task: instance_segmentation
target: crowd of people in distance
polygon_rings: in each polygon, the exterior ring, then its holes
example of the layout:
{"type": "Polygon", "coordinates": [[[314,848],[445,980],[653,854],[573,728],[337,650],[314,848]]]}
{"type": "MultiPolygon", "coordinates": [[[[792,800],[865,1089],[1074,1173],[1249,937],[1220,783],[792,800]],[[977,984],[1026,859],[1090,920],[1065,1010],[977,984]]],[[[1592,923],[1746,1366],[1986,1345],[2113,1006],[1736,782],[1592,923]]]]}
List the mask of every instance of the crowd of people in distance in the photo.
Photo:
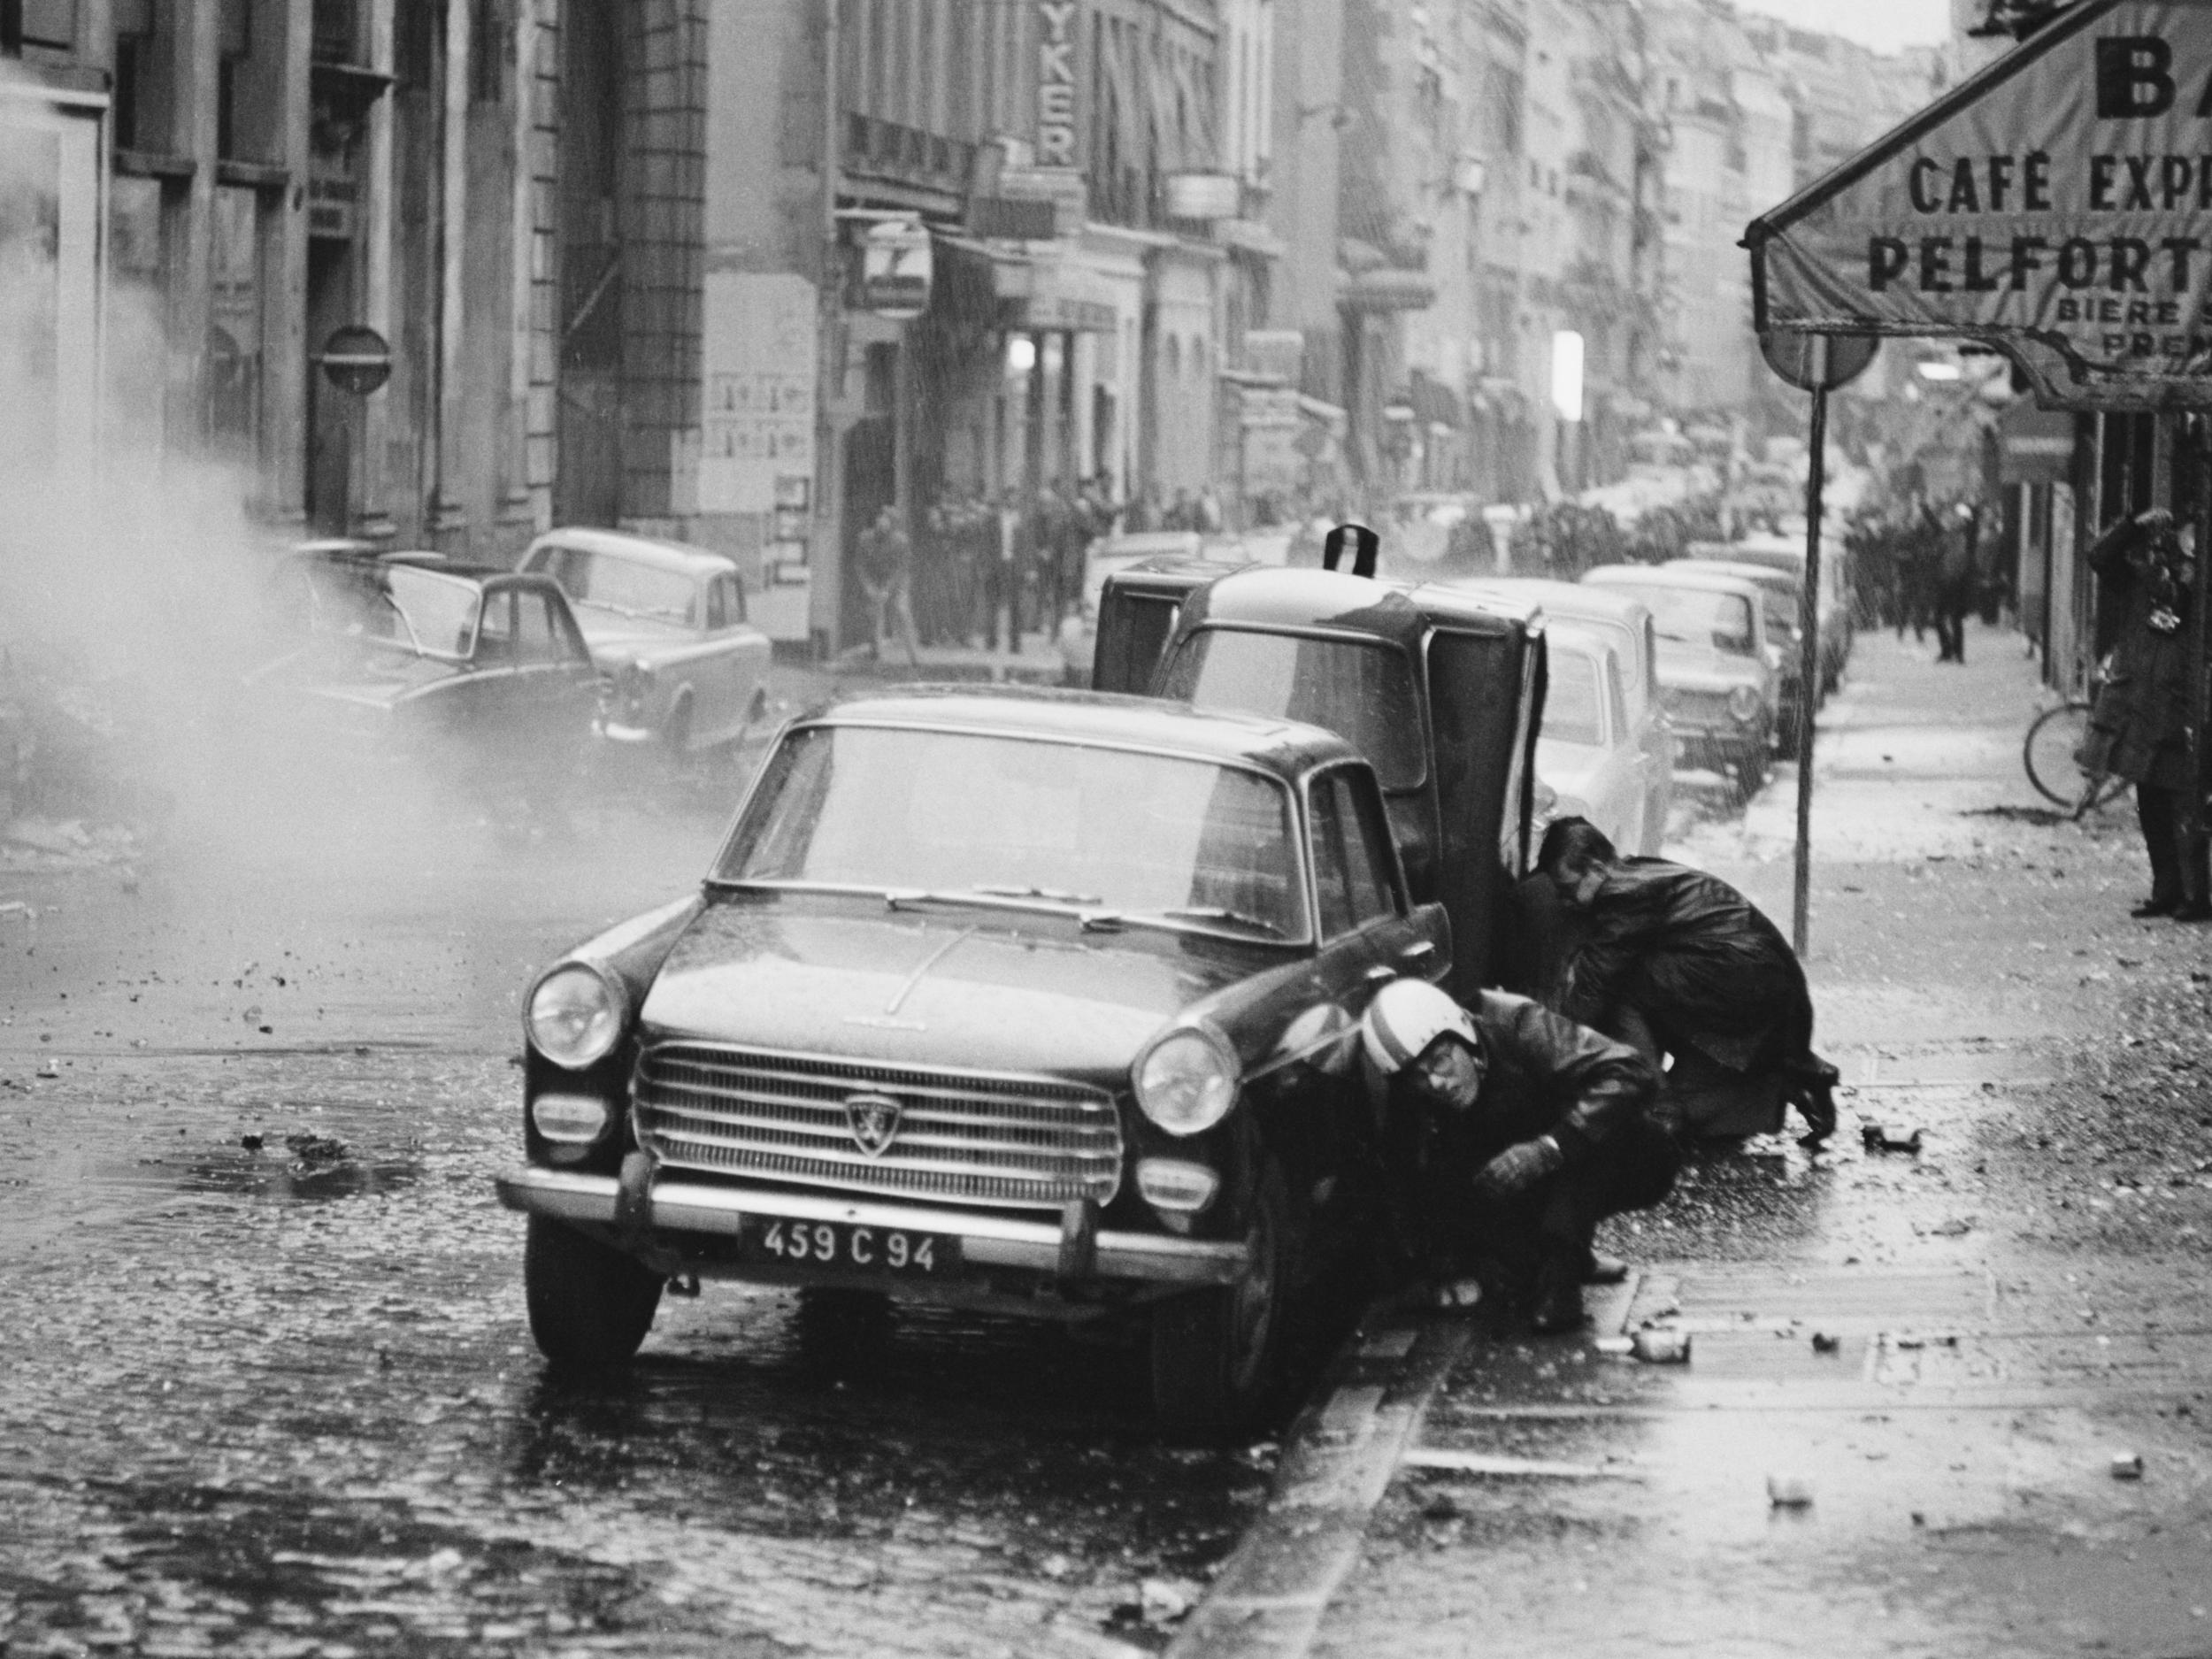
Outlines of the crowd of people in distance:
{"type": "Polygon", "coordinates": [[[1901,641],[1909,626],[1916,641],[1935,632],[1939,661],[1963,664],[1965,618],[1977,613],[1993,624],[2008,596],[2003,579],[1993,569],[1984,547],[1984,511],[1979,503],[1962,500],[1943,509],[1924,501],[1901,513],[1862,520],[1847,534],[1863,623],[1894,627],[1901,641]]]}

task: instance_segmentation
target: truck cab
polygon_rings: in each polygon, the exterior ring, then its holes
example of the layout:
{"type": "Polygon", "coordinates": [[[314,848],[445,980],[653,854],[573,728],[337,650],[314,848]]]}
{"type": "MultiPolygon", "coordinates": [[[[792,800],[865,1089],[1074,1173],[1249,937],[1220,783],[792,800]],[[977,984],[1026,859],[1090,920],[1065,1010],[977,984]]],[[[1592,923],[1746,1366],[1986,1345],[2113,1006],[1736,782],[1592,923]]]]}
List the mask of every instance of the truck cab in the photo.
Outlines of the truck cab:
{"type": "Polygon", "coordinates": [[[1094,688],[1148,694],[1210,709],[1304,721],[1338,733],[1370,758],[1383,789],[1391,826],[1415,902],[1441,902],[1453,933],[1451,991],[1464,999],[1484,985],[1520,984],[1511,888],[1528,873],[1534,787],[1533,752],[1545,691],[1546,656],[1540,613],[1533,603],[1443,586],[1372,577],[1371,554],[1354,570],[1255,567],[1216,574],[1193,564],[1110,575],[1102,592],[1094,688]]]}

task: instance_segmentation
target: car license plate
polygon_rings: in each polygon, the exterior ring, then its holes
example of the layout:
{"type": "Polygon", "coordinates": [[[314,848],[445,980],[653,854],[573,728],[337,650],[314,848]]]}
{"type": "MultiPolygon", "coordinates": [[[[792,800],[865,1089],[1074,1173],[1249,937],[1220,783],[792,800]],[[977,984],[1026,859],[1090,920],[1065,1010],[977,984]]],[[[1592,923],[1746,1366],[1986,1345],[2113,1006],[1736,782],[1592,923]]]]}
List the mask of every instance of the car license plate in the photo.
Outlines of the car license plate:
{"type": "Polygon", "coordinates": [[[916,1276],[939,1275],[958,1266],[959,1247],[956,1237],[856,1224],[769,1217],[746,1219],[743,1236],[751,1248],[784,1263],[916,1276]]]}

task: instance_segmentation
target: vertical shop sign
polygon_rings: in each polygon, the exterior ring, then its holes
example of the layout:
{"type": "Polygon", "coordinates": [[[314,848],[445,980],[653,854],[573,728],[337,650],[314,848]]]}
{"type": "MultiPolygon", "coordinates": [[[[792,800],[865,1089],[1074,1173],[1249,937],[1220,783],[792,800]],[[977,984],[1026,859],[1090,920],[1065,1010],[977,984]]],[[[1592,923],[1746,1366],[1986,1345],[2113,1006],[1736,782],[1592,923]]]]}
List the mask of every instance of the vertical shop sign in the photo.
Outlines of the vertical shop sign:
{"type": "Polygon", "coordinates": [[[1039,47],[1036,161],[1042,167],[1073,167],[1076,164],[1076,27],[1077,0],[1037,0],[1040,27],[1039,47]]]}

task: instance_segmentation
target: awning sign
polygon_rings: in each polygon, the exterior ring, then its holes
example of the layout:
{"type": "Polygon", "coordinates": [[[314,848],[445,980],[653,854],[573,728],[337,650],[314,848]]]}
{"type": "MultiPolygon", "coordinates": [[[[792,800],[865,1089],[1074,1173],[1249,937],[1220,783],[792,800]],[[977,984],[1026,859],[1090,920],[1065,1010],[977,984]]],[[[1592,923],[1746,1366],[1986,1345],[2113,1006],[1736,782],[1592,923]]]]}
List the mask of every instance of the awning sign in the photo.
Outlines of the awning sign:
{"type": "Polygon", "coordinates": [[[2085,0],[1842,166],[1748,227],[1757,328],[1974,338],[2003,346],[2029,373],[2043,402],[2076,408],[2212,407],[2212,0],[2085,0]]]}

